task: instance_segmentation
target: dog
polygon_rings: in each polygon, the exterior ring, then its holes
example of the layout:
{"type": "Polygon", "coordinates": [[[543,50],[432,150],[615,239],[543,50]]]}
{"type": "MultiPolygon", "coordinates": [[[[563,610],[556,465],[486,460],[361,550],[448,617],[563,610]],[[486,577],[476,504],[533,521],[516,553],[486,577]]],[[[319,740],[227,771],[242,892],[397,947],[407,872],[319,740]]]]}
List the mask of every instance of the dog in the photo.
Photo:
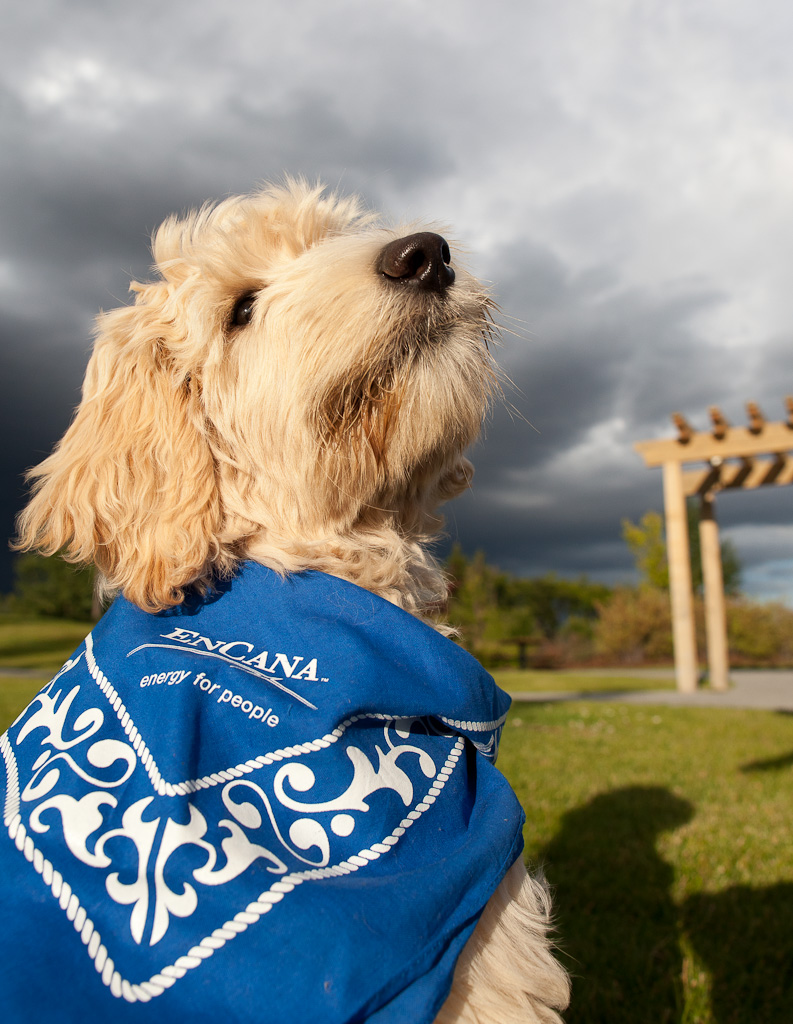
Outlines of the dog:
{"type": "Polygon", "coordinates": [[[427,545],[443,524],[436,508],[469,487],[473,469],[463,453],[477,436],[498,382],[489,349],[493,303],[433,225],[386,226],[358,201],[292,180],[164,222],[153,238],[156,281],[131,284],[135,304],[101,315],[76,417],[54,453],[30,473],[34,495],[19,520],[19,547],[96,565],[104,594],[120,596],[81,646],[0,741],[6,769],[5,840],[0,845],[4,914],[0,986],[8,1020],[30,1020],[33,985],[40,1014],[56,1020],[265,1020],[494,1022],[555,1022],[569,1001],[569,979],[551,952],[547,887],[527,874],[521,858],[523,812],[493,762],[509,699],[437,621],[448,586],[427,545]]]}

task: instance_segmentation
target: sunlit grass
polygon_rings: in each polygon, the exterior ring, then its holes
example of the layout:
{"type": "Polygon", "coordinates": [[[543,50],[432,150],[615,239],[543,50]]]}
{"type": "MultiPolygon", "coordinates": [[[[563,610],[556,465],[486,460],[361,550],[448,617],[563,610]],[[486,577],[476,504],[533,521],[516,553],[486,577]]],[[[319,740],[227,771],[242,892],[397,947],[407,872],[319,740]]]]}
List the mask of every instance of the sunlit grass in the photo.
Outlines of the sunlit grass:
{"type": "Polygon", "coordinates": [[[0,676],[0,733],[6,730],[19,714],[23,710],[46,681],[45,679],[39,678],[0,676]]]}
{"type": "Polygon", "coordinates": [[[568,1024],[666,1021],[693,1024],[751,1024],[789,1020],[793,997],[793,838],[789,825],[793,804],[793,716],[759,711],[692,709],[577,703],[558,705],[516,704],[505,729],[499,765],[512,783],[527,811],[526,852],[529,862],[542,862],[556,892],[559,940],[576,982],[568,1024]]]}
{"type": "Polygon", "coordinates": [[[631,676],[620,673],[613,674],[607,669],[596,672],[589,671],[583,672],[547,670],[496,670],[491,673],[500,687],[511,693],[552,691],[582,693],[674,689],[675,685],[672,669],[667,675],[660,677],[631,676]]]}
{"type": "Polygon", "coordinates": [[[80,644],[91,628],[91,622],[63,620],[52,618],[28,619],[0,618],[0,667],[38,669],[44,673],[57,670],[80,644]]]}

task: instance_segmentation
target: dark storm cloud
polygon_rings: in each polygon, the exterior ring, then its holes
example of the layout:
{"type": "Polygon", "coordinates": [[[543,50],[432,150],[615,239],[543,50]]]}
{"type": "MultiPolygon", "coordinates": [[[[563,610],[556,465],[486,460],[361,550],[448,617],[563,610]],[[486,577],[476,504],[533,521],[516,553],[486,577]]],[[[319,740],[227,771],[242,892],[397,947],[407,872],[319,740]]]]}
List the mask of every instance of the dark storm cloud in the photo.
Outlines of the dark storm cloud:
{"type": "MultiPolygon", "coordinates": [[[[714,289],[683,282],[661,290],[622,288],[614,269],[598,268],[575,274],[549,250],[525,240],[505,251],[496,262],[497,292],[502,309],[516,315],[501,317],[506,325],[515,324],[514,335],[506,334],[500,358],[509,376],[503,401],[496,405],[484,439],[473,452],[476,469],[473,492],[447,511],[450,535],[475,542],[501,567],[517,573],[584,572],[612,581],[631,577],[632,561],[620,535],[623,517],[637,521],[648,508],[662,509],[661,472],[647,470],[631,445],[637,440],[673,434],[670,413],[681,410],[701,429],[707,428],[706,407],[717,402],[735,423],[743,420],[742,402],[747,390],[763,399],[778,386],[763,369],[780,358],[786,342],[775,338],[760,346],[750,368],[743,352],[724,348],[700,336],[696,320],[726,299],[714,289]]],[[[724,496],[719,501],[722,528],[738,528],[750,558],[769,558],[780,542],[780,534],[763,546],[740,529],[744,523],[789,524],[792,498],[788,489],[724,496]]],[[[769,403],[769,419],[780,415],[769,403]]]]}
{"type": "MultiPolygon", "coordinates": [[[[53,338],[52,333],[60,328],[60,324],[4,313],[0,325],[0,352],[2,359],[0,394],[0,436],[4,439],[0,449],[0,529],[4,539],[13,535],[14,519],[24,502],[25,490],[22,473],[47,456],[67,425],[78,399],[88,345],[74,334],[53,338]]],[[[0,553],[0,592],[10,586],[10,561],[4,543],[0,553]]]]}
{"type": "MultiPolygon", "coordinates": [[[[20,473],[46,453],[68,423],[78,392],[96,312],[128,301],[128,279],[148,276],[150,233],[165,216],[289,173],[320,179],[393,214],[450,220],[473,249],[476,270],[492,282],[509,330],[498,356],[511,380],[476,452],[476,490],[448,509],[449,532],[512,571],[588,572],[612,580],[631,570],[619,523],[661,503],[660,473],[646,470],[631,448],[633,440],[672,434],[668,414],[679,409],[704,428],[706,406],[717,402],[732,421],[743,421],[743,401],[753,397],[776,420],[786,381],[793,303],[783,274],[793,217],[785,96],[793,94],[781,33],[764,31],[731,1],[705,0],[705,21],[680,7],[605,11],[565,0],[553,5],[451,3],[374,5],[354,0],[223,4],[141,1],[129,8],[81,0],[43,0],[8,11],[0,44],[0,358],[2,362],[2,532],[8,534],[20,496],[20,473]],[[698,73],[704,54],[710,74],[698,73]]],[[[719,513],[767,581],[792,541],[789,488],[770,494],[723,496],[719,513]]]]}
{"type": "Polygon", "coordinates": [[[219,124],[208,137],[200,124],[182,120],[174,132],[169,112],[153,118],[147,113],[129,121],[120,135],[91,137],[89,132],[72,132],[65,138],[55,137],[41,124],[7,149],[3,170],[6,193],[12,199],[3,209],[2,250],[18,259],[36,259],[36,265],[58,269],[69,262],[95,259],[100,252],[108,261],[129,258],[130,248],[168,215],[229,194],[247,191],[263,180],[280,179],[284,173],[299,174],[350,190],[362,189],[366,182],[347,167],[366,167],[366,178],[375,183],[391,176],[408,186],[449,170],[450,160],[421,130],[406,131],[385,118],[376,137],[357,129],[334,114],[321,94],[306,94],[277,110],[257,109],[248,101],[231,97],[217,112],[219,124]]]}
{"type": "MultiPolygon", "coordinates": [[[[398,182],[416,188],[426,176],[440,176],[451,167],[443,146],[426,124],[401,123],[384,110],[376,131],[350,114],[339,114],[333,96],[309,83],[285,96],[270,98],[248,69],[242,77],[215,91],[205,86],[176,104],[172,84],[151,79],[160,95],[126,97],[120,105],[100,95],[90,60],[68,75],[55,55],[49,58],[51,80],[24,88],[24,75],[7,74],[0,88],[0,114],[3,139],[0,156],[5,201],[0,209],[0,259],[9,269],[9,283],[0,293],[0,355],[4,385],[0,424],[4,441],[0,469],[4,483],[0,503],[1,534],[8,537],[23,499],[22,472],[46,455],[70,421],[89,349],[93,316],[101,309],[127,303],[129,279],[149,276],[151,231],[168,215],[291,173],[367,191],[376,203],[378,190],[398,182]]],[[[91,3],[69,8],[74,17],[64,25],[56,46],[60,52],[102,53],[91,3]]],[[[168,67],[170,76],[200,77],[195,69],[216,40],[201,31],[168,67]]],[[[140,38],[139,23],[127,23],[128,45],[116,41],[118,74],[136,65],[135,38],[140,38]]],[[[8,559],[0,554],[0,590],[8,586],[8,559]]]]}
{"type": "Polygon", "coordinates": [[[722,392],[734,369],[730,359],[699,337],[691,321],[721,300],[712,289],[655,292],[621,287],[614,269],[598,268],[575,275],[549,251],[526,242],[514,247],[496,264],[497,292],[506,329],[499,357],[509,379],[504,389],[506,402],[498,407],[487,431],[488,445],[495,450],[487,471],[492,474],[515,467],[517,458],[529,467],[551,461],[582,439],[597,423],[622,417],[636,441],[666,425],[673,410],[702,407],[722,392]],[[675,407],[670,407],[670,391],[675,393],[675,407]]]}

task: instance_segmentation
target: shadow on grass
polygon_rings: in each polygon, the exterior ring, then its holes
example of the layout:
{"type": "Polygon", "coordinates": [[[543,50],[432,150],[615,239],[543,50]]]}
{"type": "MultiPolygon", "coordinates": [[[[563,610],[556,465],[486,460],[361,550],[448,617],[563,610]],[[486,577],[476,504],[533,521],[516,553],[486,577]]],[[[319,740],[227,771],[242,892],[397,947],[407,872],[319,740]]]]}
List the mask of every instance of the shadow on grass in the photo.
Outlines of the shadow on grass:
{"type": "Polygon", "coordinates": [[[714,894],[702,893],[689,897],[683,908],[684,927],[697,954],[711,976],[711,1003],[714,1021],[720,1024],[775,1024],[793,1019],[793,942],[790,925],[793,920],[793,884],[784,883],[758,889],[738,885],[714,894]]]}
{"type": "Polygon", "coordinates": [[[558,930],[563,959],[574,977],[571,1007],[565,1015],[566,1024],[598,1024],[672,1022],[680,1019],[682,1007],[682,963],[678,940],[678,912],[670,897],[673,870],[656,852],[658,833],[679,827],[692,818],[693,806],[662,788],[634,786],[602,794],[564,816],[559,833],[543,852],[550,880],[557,892],[558,930]]]}
{"type": "Polygon", "coordinates": [[[791,753],[774,758],[750,762],[742,766],[740,770],[744,773],[749,773],[772,770],[785,769],[793,766],[793,751],[791,753]]]}
{"type": "MultiPolygon", "coordinates": [[[[793,766],[793,750],[789,753],[772,758],[752,761],[741,766],[741,772],[747,774],[764,771],[784,770],[793,766]]],[[[774,713],[784,716],[793,716],[793,712],[786,709],[779,709],[774,713]]]]}

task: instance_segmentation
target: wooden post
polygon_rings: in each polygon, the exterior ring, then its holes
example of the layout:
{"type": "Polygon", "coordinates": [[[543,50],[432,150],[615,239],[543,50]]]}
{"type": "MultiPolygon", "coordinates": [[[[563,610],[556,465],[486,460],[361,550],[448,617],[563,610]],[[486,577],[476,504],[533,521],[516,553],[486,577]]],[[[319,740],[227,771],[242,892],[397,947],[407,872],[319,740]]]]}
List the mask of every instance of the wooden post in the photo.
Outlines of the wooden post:
{"type": "Polygon", "coordinates": [[[687,516],[681,463],[677,461],[666,461],[663,465],[664,497],[666,524],[666,532],[676,676],[678,689],[683,692],[694,692],[697,687],[698,675],[687,516]]]}
{"type": "Polygon", "coordinates": [[[671,416],[678,430],[678,438],[637,442],[633,445],[649,467],[663,466],[667,540],[676,671],[678,688],[686,693],[695,690],[697,683],[697,660],[685,496],[701,495],[703,503],[700,530],[705,597],[709,671],[713,689],[727,690],[729,671],[723,579],[717,526],[713,510],[713,493],[793,484],[793,396],[786,396],[785,403],[787,414],[784,421],[768,423],[756,403],[747,403],[749,427],[731,427],[717,406],[710,407],[712,430],[696,432],[681,413],[671,416]],[[682,474],[683,463],[707,463],[704,468],[682,474]]]}
{"type": "Polygon", "coordinates": [[[727,690],[729,683],[729,670],[726,617],[723,576],[718,526],[715,514],[715,500],[711,492],[701,495],[701,513],[699,526],[704,592],[709,681],[712,688],[718,690],[727,690]]]}

